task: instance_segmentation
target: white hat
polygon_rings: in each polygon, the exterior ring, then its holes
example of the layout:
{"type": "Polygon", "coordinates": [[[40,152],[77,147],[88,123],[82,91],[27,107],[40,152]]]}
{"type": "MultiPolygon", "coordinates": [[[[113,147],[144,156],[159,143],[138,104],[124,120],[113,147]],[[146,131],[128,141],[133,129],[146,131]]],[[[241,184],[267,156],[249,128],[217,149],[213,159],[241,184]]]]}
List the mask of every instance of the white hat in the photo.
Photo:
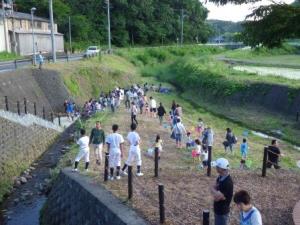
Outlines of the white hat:
{"type": "Polygon", "coordinates": [[[223,158],[220,158],[216,160],[216,167],[218,167],[222,169],[226,169],[225,170],[229,169],[229,161],[227,159],[223,158]]]}

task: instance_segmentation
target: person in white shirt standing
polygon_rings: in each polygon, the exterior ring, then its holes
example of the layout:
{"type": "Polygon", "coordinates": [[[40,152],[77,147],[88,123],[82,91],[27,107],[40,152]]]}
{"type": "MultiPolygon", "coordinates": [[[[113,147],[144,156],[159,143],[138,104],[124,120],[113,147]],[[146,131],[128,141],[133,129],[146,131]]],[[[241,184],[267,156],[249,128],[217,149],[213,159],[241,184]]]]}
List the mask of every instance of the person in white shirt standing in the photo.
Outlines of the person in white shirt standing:
{"type": "Polygon", "coordinates": [[[138,122],[136,118],[137,114],[138,114],[138,110],[136,105],[135,102],[132,102],[131,105],[131,123],[133,124],[135,121],[135,124],[138,124],[138,122]]]}
{"type": "Polygon", "coordinates": [[[77,144],[78,144],[80,149],[78,154],[77,155],[75,159],[75,166],[73,170],[73,171],[77,172],[78,171],[78,167],[77,169],[80,160],[84,157],[85,161],[85,170],[88,171],[89,161],[89,137],[85,135],[86,133],[85,129],[81,129],[80,131],[81,137],[78,139],[77,144]]]}
{"type": "Polygon", "coordinates": [[[122,135],[118,133],[117,134],[118,129],[118,125],[116,124],[115,123],[112,127],[113,133],[107,136],[106,141],[107,146],[108,148],[107,149],[109,153],[109,160],[110,174],[109,178],[110,180],[114,180],[114,170],[116,167],[116,177],[115,177],[118,181],[120,178],[121,159],[123,156],[123,146],[124,140],[122,135]]]}
{"type": "Polygon", "coordinates": [[[240,225],[262,225],[262,220],[261,215],[258,209],[251,204],[251,200],[250,196],[248,192],[244,190],[239,190],[241,191],[236,192],[234,196],[234,201],[240,211],[240,225]]]}
{"type": "Polygon", "coordinates": [[[122,169],[122,173],[123,175],[127,175],[127,173],[125,171],[128,166],[132,166],[132,165],[135,161],[137,165],[137,176],[143,176],[143,173],[141,173],[141,167],[142,163],[140,145],[139,147],[141,140],[139,135],[136,131],[137,125],[133,123],[131,125],[131,132],[128,133],[127,140],[129,141],[130,147],[127,161],[126,162],[122,169]]]}
{"type": "Polygon", "coordinates": [[[156,100],[154,98],[150,97],[150,109],[151,117],[152,117],[156,118],[157,106],[156,100]]]}

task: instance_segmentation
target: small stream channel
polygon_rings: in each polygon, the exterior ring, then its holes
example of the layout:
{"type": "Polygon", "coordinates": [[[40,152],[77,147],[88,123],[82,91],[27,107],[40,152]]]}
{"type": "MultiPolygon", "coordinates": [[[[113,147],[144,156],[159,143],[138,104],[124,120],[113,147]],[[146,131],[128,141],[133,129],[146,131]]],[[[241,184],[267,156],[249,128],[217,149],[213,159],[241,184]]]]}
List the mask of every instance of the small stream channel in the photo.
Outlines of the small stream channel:
{"type": "Polygon", "coordinates": [[[11,194],[7,198],[4,202],[1,207],[0,216],[0,225],[39,225],[39,218],[40,212],[47,198],[46,195],[50,190],[49,186],[50,178],[50,169],[55,168],[61,157],[68,149],[68,142],[71,138],[71,134],[74,133],[74,125],[72,125],[65,130],[54,144],[37,160],[32,164],[31,168],[29,173],[32,178],[28,179],[26,183],[14,188],[11,194]]]}

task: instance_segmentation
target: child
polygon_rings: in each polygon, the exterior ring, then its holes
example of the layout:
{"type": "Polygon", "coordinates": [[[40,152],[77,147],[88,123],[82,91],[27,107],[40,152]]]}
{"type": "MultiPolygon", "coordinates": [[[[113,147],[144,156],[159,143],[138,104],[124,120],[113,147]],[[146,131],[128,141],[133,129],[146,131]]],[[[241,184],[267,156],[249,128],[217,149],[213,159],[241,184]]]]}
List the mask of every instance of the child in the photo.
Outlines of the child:
{"type": "Polygon", "coordinates": [[[199,118],[198,121],[197,131],[199,136],[201,136],[204,129],[204,124],[201,118],[199,118]]]}
{"type": "Polygon", "coordinates": [[[208,165],[208,151],[206,147],[202,152],[201,156],[202,160],[202,167],[205,169],[208,165]]]}
{"type": "Polygon", "coordinates": [[[240,164],[240,168],[243,169],[247,166],[245,164],[246,162],[248,150],[248,144],[246,139],[244,137],[242,144],[240,146],[241,157],[242,157],[240,164]]]}
{"type": "Polygon", "coordinates": [[[145,112],[146,116],[149,116],[150,114],[149,105],[147,101],[145,104],[145,112]]]}
{"type": "Polygon", "coordinates": [[[77,169],[80,160],[84,157],[85,161],[85,170],[88,171],[89,161],[89,137],[85,135],[86,133],[85,129],[81,129],[80,131],[81,137],[78,139],[77,144],[78,144],[80,149],[78,154],[77,155],[75,159],[75,165],[73,171],[76,172],[78,171],[78,167],[77,169]]]}
{"type": "Polygon", "coordinates": [[[194,141],[192,140],[191,133],[189,132],[187,132],[187,139],[186,146],[187,150],[189,147],[193,147],[194,145],[194,141]]]}
{"type": "Polygon", "coordinates": [[[162,144],[163,142],[161,138],[160,139],[160,135],[157,135],[156,138],[154,146],[155,150],[157,147],[158,151],[158,159],[160,159],[160,154],[162,151],[162,144]]]}
{"type": "Polygon", "coordinates": [[[195,141],[196,147],[197,148],[192,151],[192,156],[195,162],[196,157],[199,161],[200,163],[201,158],[202,148],[201,143],[199,139],[196,139],[195,141]]]}

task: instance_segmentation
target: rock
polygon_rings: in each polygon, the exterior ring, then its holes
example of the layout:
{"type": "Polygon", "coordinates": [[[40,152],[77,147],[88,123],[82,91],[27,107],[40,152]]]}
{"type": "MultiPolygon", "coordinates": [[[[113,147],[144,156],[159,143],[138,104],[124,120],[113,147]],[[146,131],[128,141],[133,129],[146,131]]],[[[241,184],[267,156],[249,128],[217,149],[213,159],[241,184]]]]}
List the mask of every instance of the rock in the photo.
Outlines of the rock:
{"type": "Polygon", "coordinates": [[[36,166],[38,165],[38,163],[34,163],[31,165],[36,166]]]}
{"type": "Polygon", "coordinates": [[[28,168],[31,170],[35,170],[35,167],[31,166],[28,168]]]}
{"type": "Polygon", "coordinates": [[[21,185],[21,181],[19,180],[15,180],[14,185],[16,187],[20,186],[21,185]]]}
{"type": "Polygon", "coordinates": [[[17,205],[19,203],[20,199],[19,198],[15,198],[17,199],[14,199],[14,204],[17,205]]]}
{"type": "Polygon", "coordinates": [[[44,185],[40,183],[39,186],[39,191],[43,192],[44,190],[44,185]]]}
{"type": "Polygon", "coordinates": [[[45,180],[44,178],[45,183],[48,184],[51,182],[51,179],[46,178],[45,180]]]}
{"type": "Polygon", "coordinates": [[[62,154],[65,154],[67,152],[64,150],[60,150],[62,154]]]}
{"type": "Polygon", "coordinates": [[[26,175],[25,177],[27,180],[32,179],[32,176],[30,175],[26,175]]]}
{"type": "Polygon", "coordinates": [[[63,145],[62,150],[70,150],[70,146],[64,146],[63,145]]]}
{"type": "Polygon", "coordinates": [[[20,177],[20,181],[22,185],[23,184],[27,183],[27,179],[24,177],[20,177]]]}

